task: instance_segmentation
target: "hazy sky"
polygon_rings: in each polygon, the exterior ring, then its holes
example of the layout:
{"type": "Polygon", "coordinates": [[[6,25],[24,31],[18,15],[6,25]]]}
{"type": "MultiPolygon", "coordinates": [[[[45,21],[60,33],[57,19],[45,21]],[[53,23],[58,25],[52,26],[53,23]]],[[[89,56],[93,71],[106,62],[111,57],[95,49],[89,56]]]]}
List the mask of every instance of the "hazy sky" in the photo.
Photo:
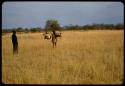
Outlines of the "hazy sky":
{"type": "Polygon", "coordinates": [[[47,20],[50,19],[54,19],[58,20],[58,21],[61,26],[70,25],[68,24],[77,25],[75,24],[81,25],[97,23],[100,24],[100,23],[111,24],[123,23],[124,21],[124,8],[123,3],[119,2],[61,2],[39,2],[20,2],[17,1],[13,2],[4,2],[2,5],[2,28],[7,28],[26,27],[30,28],[31,27],[44,27],[47,20]]]}

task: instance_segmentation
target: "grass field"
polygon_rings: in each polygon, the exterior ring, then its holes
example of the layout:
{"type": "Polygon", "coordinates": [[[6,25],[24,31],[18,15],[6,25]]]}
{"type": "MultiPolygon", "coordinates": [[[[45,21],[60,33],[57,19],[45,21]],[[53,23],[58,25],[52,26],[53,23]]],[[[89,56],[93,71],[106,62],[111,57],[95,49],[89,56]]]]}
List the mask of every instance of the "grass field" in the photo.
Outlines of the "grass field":
{"type": "Polygon", "coordinates": [[[119,84],[123,83],[124,77],[124,31],[122,30],[95,30],[91,31],[62,31],[62,38],[58,40],[57,47],[53,48],[50,40],[47,40],[43,39],[43,37],[42,33],[33,33],[17,34],[19,45],[19,54],[14,56],[13,54],[11,36],[13,34],[3,35],[2,38],[2,82],[8,84],[119,84]]]}

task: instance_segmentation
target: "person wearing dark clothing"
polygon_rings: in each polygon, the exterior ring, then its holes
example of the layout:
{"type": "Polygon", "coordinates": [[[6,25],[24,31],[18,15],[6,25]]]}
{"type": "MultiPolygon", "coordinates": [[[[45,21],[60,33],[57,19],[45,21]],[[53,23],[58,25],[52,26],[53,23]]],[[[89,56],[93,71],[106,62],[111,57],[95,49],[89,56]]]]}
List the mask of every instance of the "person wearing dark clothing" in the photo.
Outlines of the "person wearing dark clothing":
{"type": "Polygon", "coordinates": [[[53,48],[56,47],[57,41],[57,39],[56,34],[54,30],[52,30],[53,34],[52,32],[52,40],[53,48]]]}
{"type": "Polygon", "coordinates": [[[53,34],[56,36],[55,30],[52,30],[53,34]]]}
{"type": "Polygon", "coordinates": [[[16,54],[19,52],[18,51],[18,42],[16,34],[16,31],[13,31],[12,39],[13,47],[13,54],[17,53],[16,54]]]}

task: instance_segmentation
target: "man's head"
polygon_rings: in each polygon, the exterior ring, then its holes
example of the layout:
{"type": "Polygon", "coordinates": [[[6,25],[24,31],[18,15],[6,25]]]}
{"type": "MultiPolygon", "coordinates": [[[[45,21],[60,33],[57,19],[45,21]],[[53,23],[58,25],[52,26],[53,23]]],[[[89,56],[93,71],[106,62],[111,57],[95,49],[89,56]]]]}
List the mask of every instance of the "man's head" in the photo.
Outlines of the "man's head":
{"type": "Polygon", "coordinates": [[[14,29],[13,34],[16,34],[16,31],[14,29]]]}

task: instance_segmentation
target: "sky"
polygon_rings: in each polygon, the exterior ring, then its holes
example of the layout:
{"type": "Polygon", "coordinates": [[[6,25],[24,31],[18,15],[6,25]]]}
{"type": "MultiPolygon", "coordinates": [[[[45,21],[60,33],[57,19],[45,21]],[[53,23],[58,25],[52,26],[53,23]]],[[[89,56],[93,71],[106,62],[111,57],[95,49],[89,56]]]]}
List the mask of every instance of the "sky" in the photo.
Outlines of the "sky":
{"type": "Polygon", "coordinates": [[[11,28],[24,27],[22,28],[40,27],[44,28],[47,20],[51,19],[58,20],[58,21],[61,26],[71,25],[77,25],[96,24],[111,24],[124,23],[124,7],[123,3],[119,2],[70,2],[62,2],[64,1],[58,2],[44,2],[46,1],[40,2],[22,2],[17,1],[13,2],[4,2],[2,5],[2,29],[7,28],[7,29],[11,28]]]}

